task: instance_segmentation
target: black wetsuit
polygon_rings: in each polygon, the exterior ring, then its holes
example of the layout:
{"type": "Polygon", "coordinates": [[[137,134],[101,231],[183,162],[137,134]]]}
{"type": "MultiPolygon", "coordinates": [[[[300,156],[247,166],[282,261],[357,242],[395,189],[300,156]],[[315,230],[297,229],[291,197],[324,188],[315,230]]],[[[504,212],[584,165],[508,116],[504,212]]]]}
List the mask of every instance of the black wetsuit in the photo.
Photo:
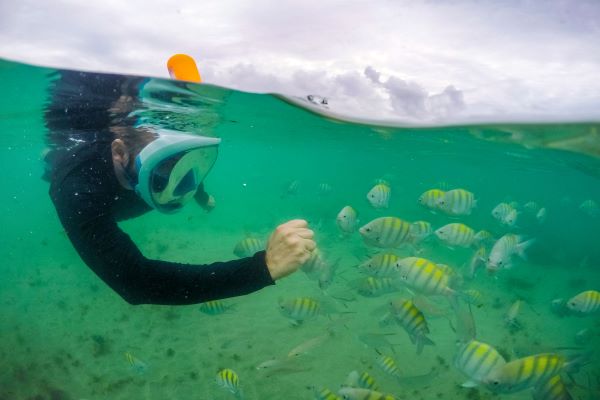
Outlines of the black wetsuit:
{"type": "MultiPolygon", "coordinates": [[[[61,91],[61,81],[84,80],[92,80],[97,76],[109,80],[112,75],[79,73],[73,77],[66,74],[59,80],[46,113],[46,121],[51,135],[63,137],[52,129],[60,121],[61,129],[67,128],[70,135],[79,138],[83,137],[94,138],[58,152],[52,159],[50,195],[66,233],[83,260],[99,277],[131,304],[157,304],[182,305],[247,294],[274,283],[266,266],[264,250],[251,257],[206,265],[189,265],[149,259],[142,254],[130,237],[119,228],[117,221],[138,216],[150,210],[149,206],[131,190],[127,190],[120,185],[114,172],[110,144],[114,138],[107,126],[101,127],[97,124],[78,130],[65,123],[65,116],[61,119],[59,115],[71,105],[56,104],[57,99],[66,99],[61,91]]],[[[92,89],[99,84],[110,86],[105,80],[97,79],[92,89]]],[[[89,124],[84,115],[76,115],[77,119],[89,124]]],[[[94,97],[89,97],[80,101],[89,101],[94,97]]],[[[71,108],[71,118],[75,114],[71,108]]]]}

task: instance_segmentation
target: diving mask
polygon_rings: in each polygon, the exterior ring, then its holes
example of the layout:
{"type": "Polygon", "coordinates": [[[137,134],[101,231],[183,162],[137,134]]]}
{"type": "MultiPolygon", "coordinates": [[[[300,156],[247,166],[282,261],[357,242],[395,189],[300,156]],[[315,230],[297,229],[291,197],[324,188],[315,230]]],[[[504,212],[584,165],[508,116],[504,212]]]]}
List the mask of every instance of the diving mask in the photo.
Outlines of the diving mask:
{"type": "Polygon", "coordinates": [[[192,199],[199,186],[215,163],[218,151],[219,138],[206,137],[180,133],[176,131],[161,130],[157,139],[147,145],[138,155],[135,162],[138,173],[138,178],[135,190],[150,206],[164,213],[172,213],[182,208],[185,203],[192,199]]]}

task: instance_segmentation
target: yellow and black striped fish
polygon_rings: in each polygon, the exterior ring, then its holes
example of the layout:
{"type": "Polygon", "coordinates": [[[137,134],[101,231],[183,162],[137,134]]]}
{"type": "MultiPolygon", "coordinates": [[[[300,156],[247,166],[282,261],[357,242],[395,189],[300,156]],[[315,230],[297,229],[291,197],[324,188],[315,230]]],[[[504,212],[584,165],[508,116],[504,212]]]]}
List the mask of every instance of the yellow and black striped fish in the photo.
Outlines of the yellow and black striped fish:
{"type": "Polygon", "coordinates": [[[425,192],[419,197],[418,202],[423,206],[428,208],[435,211],[438,207],[438,203],[443,197],[445,193],[443,190],[437,189],[430,189],[425,192]]]}
{"type": "Polygon", "coordinates": [[[578,294],[567,301],[567,307],[572,311],[582,314],[591,314],[596,312],[600,310],[600,292],[595,290],[589,290],[578,294]]]}
{"type": "Polygon", "coordinates": [[[390,302],[391,311],[395,318],[396,322],[404,328],[408,334],[413,344],[416,344],[417,348],[417,355],[422,352],[424,345],[432,345],[435,343],[426,336],[429,332],[428,324],[422,312],[416,307],[412,301],[404,299],[399,299],[390,302]]]}
{"type": "Polygon", "coordinates": [[[397,377],[401,377],[401,373],[394,359],[386,355],[382,355],[377,359],[376,363],[384,372],[392,376],[397,377]]]}
{"type": "Polygon", "coordinates": [[[359,269],[370,276],[378,278],[387,277],[393,277],[397,276],[398,270],[395,263],[399,260],[399,257],[394,254],[390,253],[379,253],[370,259],[359,265],[359,269]]]}
{"type": "Polygon", "coordinates": [[[313,388],[314,394],[314,399],[317,400],[341,400],[343,399],[330,390],[326,388],[323,388],[319,389],[313,388]]]}
{"type": "Polygon", "coordinates": [[[382,248],[394,248],[410,241],[409,231],[411,224],[397,217],[381,217],[373,220],[360,228],[359,231],[365,242],[369,245],[382,248]]]}
{"type": "Polygon", "coordinates": [[[470,215],[477,202],[472,193],[464,189],[454,189],[449,191],[448,191],[438,200],[437,205],[439,209],[452,216],[457,216],[470,215]]]}
{"type": "Polygon", "coordinates": [[[221,387],[229,391],[235,395],[237,399],[242,399],[243,397],[240,386],[240,381],[238,376],[236,372],[231,369],[223,369],[217,372],[216,379],[216,383],[221,387]]]}
{"type": "Polygon", "coordinates": [[[562,380],[561,375],[555,375],[555,376],[544,382],[538,385],[534,388],[533,395],[533,400],[573,400],[572,396],[571,396],[562,380]]]}
{"type": "Polygon", "coordinates": [[[469,380],[461,385],[464,387],[473,387],[483,382],[493,369],[505,365],[506,361],[495,348],[488,344],[474,340],[471,340],[460,347],[454,360],[454,364],[458,370],[467,376],[469,380]]]}
{"type": "Polygon", "coordinates": [[[342,399],[347,400],[396,400],[393,396],[368,389],[358,388],[345,387],[340,389],[338,393],[342,396],[342,399]]]}
{"type": "Polygon", "coordinates": [[[237,243],[233,251],[235,255],[241,258],[253,256],[256,253],[264,249],[264,244],[260,239],[249,237],[244,239],[237,243]]]}
{"type": "Polygon", "coordinates": [[[359,372],[355,370],[350,372],[343,386],[359,388],[374,390],[377,390],[377,385],[374,379],[371,375],[366,372],[359,373],[359,372]]]}
{"type": "Polygon", "coordinates": [[[368,297],[377,297],[381,295],[398,291],[401,287],[397,279],[389,278],[390,277],[377,278],[370,276],[363,279],[359,279],[352,282],[352,284],[356,286],[356,288],[361,295],[368,297]]]}
{"type": "Polygon", "coordinates": [[[282,314],[291,319],[298,322],[314,318],[322,313],[322,308],[320,303],[315,299],[307,297],[297,297],[299,298],[285,299],[279,299],[279,307],[282,314]]]}
{"type": "Polygon", "coordinates": [[[410,288],[422,294],[429,295],[451,295],[455,293],[449,286],[450,276],[446,271],[427,259],[415,257],[408,257],[398,260],[397,265],[399,272],[399,278],[401,282],[410,288]]]}
{"type": "Polygon", "coordinates": [[[225,312],[233,306],[228,305],[224,302],[219,300],[214,300],[212,301],[208,301],[200,304],[199,309],[202,313],[207,314],[212,316],[221,314],[225,312]]]}
{"type": "Polygon", "coordinates": [[[409,231],[409,234],[413,243],[418,243],[424,240],[432,234],[432,228],[430,223],[426,221],[416,221],[411,224],[409,231]]]}
{"type": "Polygon", "coordinates": [[[533,387],[542,383],[561,372],[567,363],[566,357],[552,353],[543,353],[522,358],[509,362],[500,367],[493,369],[484,379],[486,387],[496,393],[513,393],[533,387]]]}
{"type": "Polygon", "coordinates": [[[470,247],[473,244],[475,235],[475,231],[471,228],[464,224],[460,223],[452,223],[444,226],[440,228],[435,231],[435,235],[442,241],[448,245],[451,246],[470,247]]]}
{"type": "Polygon", "coordinates": [[[388,185],[383,183],[379,183],[374,186],[367,194],[367,198],[370,204],[375,208],[388,208],[391,195],[391,189],[388,185]]]}

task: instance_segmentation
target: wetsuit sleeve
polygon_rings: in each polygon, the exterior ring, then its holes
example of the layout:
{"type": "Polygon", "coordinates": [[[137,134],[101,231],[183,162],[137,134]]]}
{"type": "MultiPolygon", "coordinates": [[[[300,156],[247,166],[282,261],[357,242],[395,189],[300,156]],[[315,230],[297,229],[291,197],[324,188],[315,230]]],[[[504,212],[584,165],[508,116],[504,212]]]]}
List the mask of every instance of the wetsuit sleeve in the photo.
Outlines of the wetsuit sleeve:
{"type": "Polygon", "coordinates": [[[146,258],[127,234],[121,230],[112,216],[105,208],[110,202],[109,194],[97,194],[93,189],[99,185],[68,178],[60,186],[50,192],[61,221],[71,241],[85,263],[105,282],[131,304],[150,304],[183,305],[248,294],[274,283],[266,267],[264,250],[251,257],[225,262],[218,262],[207,265],[192,265],[153,260],[146,258]]]}

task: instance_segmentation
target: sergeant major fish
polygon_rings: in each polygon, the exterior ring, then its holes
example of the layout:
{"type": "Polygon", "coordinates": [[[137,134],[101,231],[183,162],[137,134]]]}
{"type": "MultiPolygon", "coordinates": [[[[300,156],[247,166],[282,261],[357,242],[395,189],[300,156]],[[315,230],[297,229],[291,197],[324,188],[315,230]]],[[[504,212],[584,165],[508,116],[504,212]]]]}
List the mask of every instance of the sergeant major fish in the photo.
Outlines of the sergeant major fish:
{"type": "Polygon", "coordinates": [[[345,206],[338,214],[336,218],[336,222],[338,227],[342,232],[347,233],[352,233],[356,230],[357,226],[357,212],[350,206],[345,206]]]}
{"type": "Polygon", "coordinates": [[[237,243],[233,251],[235,255],[241,258],[253,256],[256,253],[264,249],[264,244],[260,239],[249,237],[244,239],[237,243]]]}
{"type": "Polygon", "coordinates": [[[525,252],[535,241],[535,239],[531,239],[525,242],[522,237],[512,234],[506,234],[497,241],[492,248],[486,265],[489,272],[492,272],[501,269],[508,269],[512,268],[512,260],[515,255],[517,255],[524,259],[526,258],[525,252]]]}
{"type": "Polygon", "coordinates": [[[458,370],[470,379],[462,384],[463,387],[473,387],[484,382],[484,381],[491,371],[506,364],[505,360],[495,348],[488,344],[474,340],[470,341],[460,346],[454,360],[454,364],[458,370]]]}
{"type": "Polygon", "coordinates": [[[454,189],[445,193],[444,196],[439,199],[438,198],[437,207],[447,214],[453,216],[459,216],[470,215],[473,209],[477,205],[477,201],[472,193],[464,189],[454,189]]]}
{"type": "Polygon", "coordinates": [[[372,188],[367,194],[367,198],[369,202],[373,207],[377,209],[382,208],[388,208],[391,195],[391,189],[388,185],[383,183],[379,183],[372,188]]]}
{"type": "Polygon", "coordinates": [[[360,228],[359,231],[365,242],[369,245],[382,248],[391,248],[398,247],[403,244],[408,242],[410,238],[409,236],[410,224],[402,219],[395,217],[381,217],[373,220],[360,228]]]}
{"type": "Polygon", "coordinates": [[[417,346],[417,354],[421,354],[422,350],[425,345],[432,345],[435,343],[426,336],[429,332],[428,324],[422,312],[416,307],[412,301],[404,299],[398,299],[390,303],[391,309],[397,323],[405,329],[411,340],[411,342],[417,346]]]}
{"type": "Polygon", "coordinates": [[[436,230],[435,233],[437,237],[448,245],[451,246],[469,247],[473,244],[475,236],[475,231],[471,228],[464,224],[460,223],[452,223],[444,226],[436,230]]]}
{"type": "Polygon", "coordinates": [[[240,387],[240,383],[239,378],[236,372],[230,369],[223,369],[217,372],[216,381],[217,385],[225,389],[234,394],[237,399],[243,399],[243,395],[240,387]]]}
{"type": "Polygon", "coordinates": [[[418,200],[419,204],[433,211],[438,209],[438,203],[440,199],[444,196],[445,192],[439,189],[431,189],[421,194],[418,200]]]}
{"type": "Polygon", "coordinates": [[[600,310],[600,292],[595,290],[589,290],[578,294],[567,301],[566,305],[568,309],[574,312],[582,315],[587,314],[591,314],[596,312],[600,310]]]}

